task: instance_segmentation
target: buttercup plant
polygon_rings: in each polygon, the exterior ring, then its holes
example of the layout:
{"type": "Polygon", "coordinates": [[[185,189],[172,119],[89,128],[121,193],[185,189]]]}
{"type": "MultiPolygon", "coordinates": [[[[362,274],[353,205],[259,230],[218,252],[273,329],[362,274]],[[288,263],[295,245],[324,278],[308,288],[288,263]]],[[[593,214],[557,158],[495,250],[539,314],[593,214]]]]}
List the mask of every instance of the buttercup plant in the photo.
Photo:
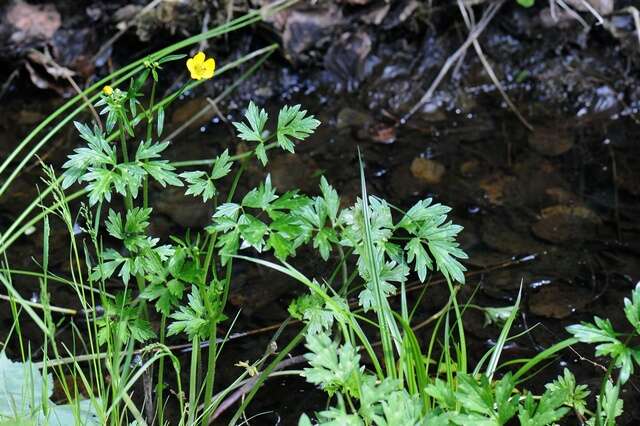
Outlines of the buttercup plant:
{"type": "Polygon", "coordinates": [[[235,155],[228,148],[212,159],[172,163],[163,157],[172,144],[163,138],[165,111],[183,93],[214,77],[217,64],[202,51],[189,58],[179,54],[145,59],[129,81],[104,86],[95,101],[105,124],[74,122],[83,145],[69,155],[59,179],[54,169],[45,165],[45,181],[55,203],[51,206],[42,205],[44,237],[41,281],[42,315],[12,287],[11,274],[0,274],[0,280],[10,294],[16,332],[25,363],[13,363],[0,352],[0,424],[67,424],[92,425],[151,424],[208,425],[240,395],[243,399],[228,423],[237,425],[263,382],[285,363],[285,357],[304,342],[307,366],[301,371],[285,369],[278,374],[298,374],[330,396],[328,405],[316,413],[300,414],[299,425],[348,425],[502,425],[516,421],[525,426],[553,425],[572,413],[586,425],[613,425],[623,409],[620,392],[640,359],[639,351],[628,342],[640,334],[640,285],[625,302],[625,313],[633,333],[621,334],[605,318],[568,328],[573,337],[558,343],[530,359],[501,362],[501,352],[509,338],[521,298],[512,307],[482,308],[490,321],[504,323],[496,344],[473,366],[467,357],[463,317],[466,305],[460,305],[457,292],[465,283],[464,253],[456,240],[463,227],[449,221],[450,208],[430,199],[418,200],[407,212],[368,192],[361,164],[361,194],[352,206],[343,206],[339,193],[326,177],[320,177],[317,195],[306,195],[297,190],[280,193],[267,173],[258,186],[241,195],[237,189],[250,160],[266,166],[272,149],[295,153],[296,145],[310,137],[321,123],[299,105],[281,107],[274,121],[264,109],[250,101],[242,121],[233,123],[238,138],[249,145],[248,151],[235,155]],[[227,336],[221,333],[221,323],[229,323],[227,302],[234,279],[234,261],[252,262],[278,271],[298,281],[307,291],[288,306],[291,318],[304,324],[289,342],[275,345],[283,330],[278,331],[262,359],[237,362],[245,370],[225,389],[216,382],[218,360],[227,336]],[[590,407],[589,392],[567,369],[538,396],[526,390],[526,378],[564,349],[579,342],[596,344],[596,355],[612,358],[594,407],[590,407]],[[149,234],[155,208],[148,189],[153,180],[159,187],[182,187],[185,194],[215,205],[211,220],[205,230],[167,238],[149,234]],[[71,349],[55,339],[58,326],[50,313],[67,311],[49,304],[48,287],[55,280],[72,287],[82,307],[83,322],[73,322],[74,336],[81,344],[71,349]],[[48,269],[50,215],[60,217],[69,234],[71,280],[52,275],[48,269]],[[416,324],[414,315],[427,290],[427,280],[439,274],[451,293],[448,302],[426,322],[416,324]],[[192,80],[166,99],[155,99],[163,66],[178,60],[185,64],[192,80]],[[23,310],[43,333],[42,361],[37,368],[22,340],[19,318],[23,310]],[[310,278],[292,265],[304,246],[334,268],[330,276],[310,278]],[[187,366],[167,344],[167,337],[186,340],[191,355],[187,366]],[[412,274],[425,286],[412,307],[406,285],[412,274]],[[86,197],[77,213],[65,191],[81,185],[77,197],[86,197]],[[54,376],[68,401],[61,405],[51,400],[54,376]],[[435,326],[428,342],[421,342],[415,331],[431,323],[435,326]],[[164,416],[168,402],[177,407],[176,419],[164,416]],[[7,382],[17,378],[21,391],[7,391],[7,382]],[[188,373],[189,384],[183,389],[181,371],[188,373]],[[173,368],[175,377],[168,378],[166,369],[173,368]],[[133,391],[139,383],[145,396],[133,391]]]}

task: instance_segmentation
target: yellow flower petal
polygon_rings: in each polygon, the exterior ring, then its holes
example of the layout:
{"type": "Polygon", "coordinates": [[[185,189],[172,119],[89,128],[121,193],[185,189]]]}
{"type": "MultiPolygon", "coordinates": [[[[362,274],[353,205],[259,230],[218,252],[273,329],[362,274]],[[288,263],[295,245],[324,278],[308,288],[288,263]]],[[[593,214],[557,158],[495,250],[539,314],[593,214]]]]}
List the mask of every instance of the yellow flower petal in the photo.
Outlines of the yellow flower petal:
{"type": "Polygon", "coordinates": [[[189,70],[191,78],[195,80],[199,80],[212,78],[214,74],[215,68],[215,61],[212,57],[207,59],[203,52],[199,52],[191,58],[186,61],[187,69],[189,70]]]}
{"type": "Polygon", "coordinates": [[[215,68],[215,61],[213,58],[209,58],[203,63],[204,67],[203,78],[208,79],[212,78],[214,74],[215,68]]]}
{"type": "Polygon", "coordinates": [[[187,67],[190,72],[193,73],[195,69],[195,62],[193,58],[189,58],[186,62],[187,67]]]}
{"type": "Polygon", "coordinates": [[[102,90],[103,94],[107,96],[111,96],[113,92],[113,88],[112,87],[107,85],[108,86],[104,86],[102,90]]]}
{"type": "Polygon", "coordinates": [[[196,64],[202,64],[205,60],[205,54],[202,52],[198,52],[193,58],[193,59],[196,64]]]}

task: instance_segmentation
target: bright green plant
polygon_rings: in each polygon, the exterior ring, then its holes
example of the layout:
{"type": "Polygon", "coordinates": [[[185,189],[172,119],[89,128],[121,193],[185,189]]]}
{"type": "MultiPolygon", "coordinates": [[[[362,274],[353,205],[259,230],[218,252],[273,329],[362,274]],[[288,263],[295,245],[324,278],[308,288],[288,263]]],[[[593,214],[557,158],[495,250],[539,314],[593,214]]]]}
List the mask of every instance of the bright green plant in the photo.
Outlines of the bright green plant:
{"type": "MultiPolygon", "coordinates": [[[[101,112],[105,125],[74,122],[83,145],[70,154],[60,177],[52,167],[44,167],[46,188],[0,239],[2,254],[26,228],[42,221],[44,233],[42,272],[28,272],[41,282],[42,303],[26,302],[12,284],[12,274],[24,273],[4,266],[0,279],[9,294],[14,323],[10,334],[16,335],[24,363],[12,363],[0,352],[0,424],[139,424],[168,424],[164,409],[169,400],[179,408],[178,425],[207,425],[233,391],[252,382],[230,422],[237,425],[262,383],[301,342],[306,342],[308,368],[281,374],[300,374],[331,397],[327,408],[313,415],[301,414],[300,424],[349,425],[501,425],[516,421],[527,426],[551,425],[572,413],[590,425],[612,425],[623,410],[619,392],[634,370],[640,352],[628,342],[640,333],[640,286],[625,303],[625,313],[634,330],[632,334],[617,333],[607,319],[568,328],[574,338],[559,342],[533,358],[500,363],[519,305],[491,309],[458,302],[458,289],[465,283],[464,253],[455,240],[462,229],[447,218],[450,208],[426,198],[405,212],[368,192],[361,167],[361,197],[351,206],[343,207],[338,193],[323,176],[316,196],[295,190],[280,194],[268,174],[257,187],[241,195],[237,187],[250,160],[266,166],[272,148],[294,153],[296,144],[310,137],[321,123],[298,105],[280,108],[276,121],[251,101],[242,122],[234,123],[238,138],[249,144],[249,151],[234,156],[226,149],[213,159],[196,159],[173,164],[163,158],[171,144],[163,138],[165,112],[184,90],[195,88],[213,75],[215,64],[199,53],[185,64],[194,80],[164,99],[155,99],[163,68],[186,57],[169,53],[205,38],[201,37],[161,51],[118,72],[122,76],[98,93],[96,85],[87,93],[101,112]],[[233,281],[233,262],[248,260],[292,276],[309,291],[290,304],[289,315],[305,324],[294,338],[252,363],[242,363],[246,370],[229,387],[219,390],[215,372],[226,339],[219,326],[228,320],[227,302],[233,281]],[[525,379],[562,350],[578,342],[596,344],[596,355],[612,358],[593,411],[588,408],[586,388],[567,370],[538,396],[525,389],[525,379]],[[148,234],[155,210],[148,190],[153,180],[161,187],[183,187],[186,194],[213,203],[215,210],[205,231],[162,239],[148,234]],[[410,306],[405,285],[412,273],[423,283],[436,274],[443,275],[450,294],[449,302],[433,317],[434,330],[429,342],[420,342],[413,328],[417,304],[410,306]],[[495,346],[472,367],[467,357],[463,315],[468,307],[483,309],[488,321],[504,324],[495,346]],[[56,277],[49,272],[49,217],[58,217],[69,233],[71,278],[56,277]],[[316,250],[319,258],[335,267],[329,277],[308,278],[291,264],[303,246],[316,250]],[[26,314],[43,333],[42,360],[36,368],[22,334],[21,319],[26,314]],[[49,304],[49,287],[55,281],[74,290],[82,310],[77,312],[49,304]],[[73,324],[74,347],[55,340],[58,326],[51,312],[73,313],[84,321],[73,324]],[[185,367],[166,343],[170,335],[190,342],[190,359],[185,367]],[[68,403],[57,405],[50,400],[53,378],[61,385],[68,403]],[[141,406],[132,389],[142,380],[150,392],[141,406]],[[68,203],[86,197],[78,213],[68,203]],[[175,382],[168,384],[166,367],[175,369],[175,382]],[[189,383],[184,389],[179,371],[188,371],[189,383]],[[39,205],[43,211],[27,221],[28,214],[39,205]],[[79,217],[83,233],[76,230],[79,217]],[[272,253],[278,262],[266,260],[272,253]],[[51,195],[52,205],[43,203],[51,195]],[[617,380],[610,376],[618,368],[617,380]]],[[[225,29],[241,27],[260,18],[253,13],[225,29]]],[[[33,155],[55,133],[49,133],[31,150],[33,155]]],[[[249,59],[245,58],[219,68],[219,74],[249,59]]],[[[18,173],[14,171],[0,189],[0,196],[18,173]]],[[[75,113],[61,120],[56,128],[69,122],[75,113]]],[[[18,148],[23,150],[37,132],[18,148]]],[[[255,53],[268,54],[274,46],[255,53]]],[[[57,116],[75,105],[70,103],[57,116]]]]}

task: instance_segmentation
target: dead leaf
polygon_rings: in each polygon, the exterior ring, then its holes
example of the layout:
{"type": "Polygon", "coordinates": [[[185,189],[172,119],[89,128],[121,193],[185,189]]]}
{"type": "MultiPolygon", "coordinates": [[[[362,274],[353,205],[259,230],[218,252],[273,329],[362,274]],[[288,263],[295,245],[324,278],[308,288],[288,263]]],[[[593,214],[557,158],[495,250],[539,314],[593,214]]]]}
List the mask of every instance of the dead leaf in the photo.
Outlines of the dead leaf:
{"type": "Polygon", "coordinates": [[[531,147],[542,155],[549,156],[557,156],[566,153],[573,147],[574,143],[573,136],[568,129],[560,125],[552,125],[547,127],[537,126],[534,131],[528,135],[528,142],[531,147]]]}
{"type": "Polygon", "coordinates": [[[587,207],[583,206],[556,205],[549,207],[543,209],[540,214],[540,219],[532,225],[532,230],[535,235],[540,238],[547,241],[557,243],[587,239],[593,236],[597,228],[602,222],[599,216],[587,207]]]}
{"type": "Polygon", "coordinates": [[[420,157],[414,159],[411,165],[411,171],[414,177],[420,179],[429,184],[438,184],[441,180],[445,172],[445,167],[439,162],[420,157]]]}
{"type": "Polygon", "coordinates": [[[504,200],[505,190],[507,186],[515,181],[515,178],[511,176],[507,176],[500,172],[488,176],[480,180],[479,184],[480,188],[484,190],[486,199],[488,200],[490,204],[497,205],[502,205],[504,200]]]}

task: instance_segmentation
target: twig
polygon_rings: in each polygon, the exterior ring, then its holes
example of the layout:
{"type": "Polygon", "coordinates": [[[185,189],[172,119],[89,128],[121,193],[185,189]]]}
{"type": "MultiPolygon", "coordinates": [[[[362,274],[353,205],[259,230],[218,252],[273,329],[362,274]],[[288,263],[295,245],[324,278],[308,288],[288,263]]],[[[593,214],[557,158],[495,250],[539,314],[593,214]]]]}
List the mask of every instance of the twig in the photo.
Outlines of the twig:
{"type": "MultiPolygon", "coordinates": [[[[493,70],[490,64],[486,58],[478,41],[477,38],[473,40],[473,46],[487,73],[507,104],[526,128],[533,132],[533,127],[524,117],[509,97],[493,70]]],[[[472,11],[471,9],[467,9],[462,2],[462,0],[458,0],[458,4],[462,15],[466,25],[471,32],[475,26],[472,11]]]]}
{"type": "MultiPolygon", "coordinates": [[[[217,418],[227,409],[231,406],[239,399],[252,390],[256,383],[261,377],[263,373],[260,373],[250,379],[241,387],[234,392],[221,403],[213,414],[211,420],[215,420],[217,418]]],[[[296,364],[304,363],[306,359],[303,355],[299,355],[284,360],[277,365],[274,369],[274,372],[296,364]]]]}
{"type": "Polygon", "coordinates": [[[621,10],[621,12],[625,12],[629,13],[632,17],[634,21],[638,42],[640,45],[640,12],[636,7],[632,6],[628,6],[621,10]]]}
{"type": "Polygon", "coordinates": [[[504,0],[490,4],[487,8],[482,18],[478,24],[470,34],[462,45],[448,58],[438,74],[427,91],[419,101],[412,107],[410,111],[401,118],[400,124],[405,124],[411,116],[413,116],[427,101],[431,99],[435,91],[448,72],[451,67],[455,64],[458,59],[479,36],[484,30],[488,24],[493,18],[504,2],[504,0]]]}
{"type": "Polygon", "coordinates": [[[19,71],[18,69],[14,69],[9,76],[5,82],[2,86],[0,90],[0,99],[2,99],[7,91],[12,81],[19,75],[19,71]]]}
{"type": "Polygon", "coordinates": [[[568,14],[582,24],[585,29],[587,29],[590,27],[588,23],[575,11],[562,0],[554,0],[559,6],[565,10],[568,14]]]}

